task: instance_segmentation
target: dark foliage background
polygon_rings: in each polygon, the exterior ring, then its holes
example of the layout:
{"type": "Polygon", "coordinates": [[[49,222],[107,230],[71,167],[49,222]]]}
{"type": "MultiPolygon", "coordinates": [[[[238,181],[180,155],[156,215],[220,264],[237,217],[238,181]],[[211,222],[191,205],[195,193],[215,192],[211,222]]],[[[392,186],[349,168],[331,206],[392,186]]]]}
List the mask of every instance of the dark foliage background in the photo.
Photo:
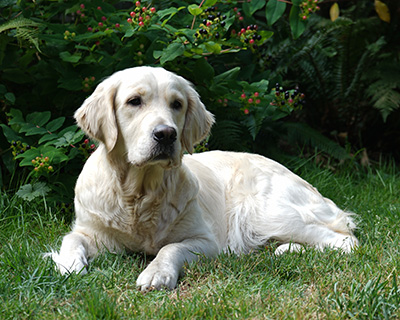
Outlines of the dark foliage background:
{"type": "Polygon", "coordinates": [[[275,0],[263,1],[144,1],[140,2],[114,1],[25,1],[7,0],[0,3],[0,121],[1,187],[29,200],[45,196],[68,207],[76,177],[85,160],[96,147],[96,142],[87,140],[74,124],[73,113],[101,80],[118,70],[141,65],[162,66],[185,77],[194,83],[208,109],[216,115],[217,123],[208,142],[198,147],[198,151],[216,149],[256,152],[285,161],[289,158],[313,157],[324,164],[338,168],[342,165],[359,167],[381,159],[399,159],[400,51],[399,8],[397,0],[373,1],[339,0],[340,15],[334,22],[330,19],[333,1],[310,2],[307,6],[313,6],[305,20],[301,0],[286,1],[275,0]],[[377,3],[388,8],[390,22],[374,8],[377,3]]]}

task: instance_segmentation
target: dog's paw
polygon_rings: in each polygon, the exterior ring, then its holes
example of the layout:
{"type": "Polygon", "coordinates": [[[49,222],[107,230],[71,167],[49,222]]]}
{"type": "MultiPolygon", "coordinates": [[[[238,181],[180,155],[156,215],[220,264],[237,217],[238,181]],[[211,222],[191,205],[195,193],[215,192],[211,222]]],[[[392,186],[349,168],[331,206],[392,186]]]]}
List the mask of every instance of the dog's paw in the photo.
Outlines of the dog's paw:
{"type": "Polygon", "coordinates": [[[45,257],[51,257],[55,264],[57,269],[62,275],[66,274],[70,274],[74,272],[82,275],[87,273],[87,269],[88,263],[86,257],[83,255],[76,254],[74,255],[61,255],[55,252],[45,254],[45,257]]]}
{"type": "Polygon", "coordinates": [[[279,246],[275,251],[275,255],[280,255],[286,252],[300,252],[304,250],[303,246],[299,244],[295,243],[287,243],[279,246]]]}
{"type": "Polygon", "coordinates": [[[158,290],[166,288],[167,289],[174,289],[177,283],[179,271],[169,268],[164,265],[162,266],[154,260],[139,276],[137,280],[137,286],[142,292],[148,291],[154,289],[158,290]]]}

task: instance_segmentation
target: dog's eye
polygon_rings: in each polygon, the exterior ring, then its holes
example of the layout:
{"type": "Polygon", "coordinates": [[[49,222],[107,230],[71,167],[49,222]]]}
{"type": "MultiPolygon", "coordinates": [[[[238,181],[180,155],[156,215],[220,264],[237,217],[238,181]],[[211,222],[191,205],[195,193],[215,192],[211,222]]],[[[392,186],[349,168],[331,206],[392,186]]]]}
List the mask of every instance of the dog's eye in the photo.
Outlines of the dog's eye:
{"type": "Polygon", "coordinates": [[[180,101],[176,100],[172,103],[171,107],[176,110],[180,110],[182,107],[182,105],[180,101]]]}
{"type": "Polygon", "coordinates": [[[134,106],[136,107],[141,105],[142,103],[141,98],[139,97],[135,97],[137,98],[134,98],[128,101],[128,104],[132,105],[130,106],[134,106]]]}

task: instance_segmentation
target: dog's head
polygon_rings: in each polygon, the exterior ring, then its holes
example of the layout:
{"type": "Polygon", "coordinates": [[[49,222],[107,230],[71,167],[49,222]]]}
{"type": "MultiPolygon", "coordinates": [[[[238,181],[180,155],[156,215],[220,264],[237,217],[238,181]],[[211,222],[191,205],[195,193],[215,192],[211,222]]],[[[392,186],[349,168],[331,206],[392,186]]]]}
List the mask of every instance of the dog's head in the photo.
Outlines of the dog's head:
{"type": "Polygon", "coordinates": [[[117,72],[99,84],[93,93],[74,114],[80,128],[93,138],[103,143],[109,153],[120,152],[122,156],[126,156],[126,160],[133,165],[142,166],[158,162],[164,166],[169,167],[179,166],[184,149],[191,154],[194,145],[202,140],[208,135],[214,120],[213,115],[206,110],[197,93],[189,82],[178,76],[161,68],[143,67],[138,67],[117,72]]]}

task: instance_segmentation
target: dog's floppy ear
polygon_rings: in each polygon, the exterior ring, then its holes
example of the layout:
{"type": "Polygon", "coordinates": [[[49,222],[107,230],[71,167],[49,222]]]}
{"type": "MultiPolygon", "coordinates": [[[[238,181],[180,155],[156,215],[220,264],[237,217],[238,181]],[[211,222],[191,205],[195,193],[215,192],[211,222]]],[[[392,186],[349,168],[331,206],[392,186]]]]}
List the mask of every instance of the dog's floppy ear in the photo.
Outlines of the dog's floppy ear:
{"type": "Polygon", "coordinates": [[[103,142],[109,153],[115,146],[118,135],[118,129],[115,114],[115,103],[116,87],[112,86],[109,86],[109,81],[106,80],[97,87],[91,96],[86,99],[81,107],[76,111],[74,116],[79,127],[90,137],[96,140],[103,142]]]}
{"type": "Polygon", "coordinates": [[[214,118],[213,114],[207,111],[204,105],[201,101],[197,92],[190,86],[188,94],[188,108],[186,114],[185,123],[182,135],[182,143],[187,152],[192,153],[195,145],[203,140],[210,132],[212,126],[214,122],[214,118]]]}

